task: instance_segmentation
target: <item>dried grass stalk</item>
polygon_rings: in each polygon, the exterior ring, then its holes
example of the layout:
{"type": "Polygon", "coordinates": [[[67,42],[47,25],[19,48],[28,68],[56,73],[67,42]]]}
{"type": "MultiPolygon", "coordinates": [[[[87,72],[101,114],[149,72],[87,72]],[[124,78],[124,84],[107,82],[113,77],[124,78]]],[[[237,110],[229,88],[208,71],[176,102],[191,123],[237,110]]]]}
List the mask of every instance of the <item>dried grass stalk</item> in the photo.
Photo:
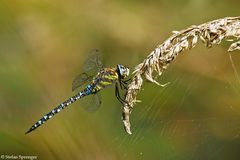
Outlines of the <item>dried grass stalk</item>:
{"type": "Polygon", "coordinates": [[[155,48],[147,57],[143,62],[136,66],[133,72],[133,76],[128,86],[128,89],[126,93],[125,98],[126,103],[124,103],[123,108],[123,121],[125,129],[128,134],[132,134],[130,128],[130,124],[129,115],[130,115],[135,103],[138,102],[136,99],[137,94],[141,87],[143,83],[143,79],[144,77],[149,81],[154,83],[160,86],[164,86],[167,84],[159,84],[152,75],[157,72],[159,77],[168,66],[176,58],[178,54],[185,50],[194,48],[197,43],[200,37],[201,41],[206,44],[206,47],[211,47],[215,44],[220,44],[224,40],[230,41],[234,41],[229,48],[228,51],[240,50],[240,17],[227,17],[225,18],[216,20],[205,23],[197,26],[195,25],[181,31],[173,31],[173,35],[169,38],[163,43],[155,48]]]}

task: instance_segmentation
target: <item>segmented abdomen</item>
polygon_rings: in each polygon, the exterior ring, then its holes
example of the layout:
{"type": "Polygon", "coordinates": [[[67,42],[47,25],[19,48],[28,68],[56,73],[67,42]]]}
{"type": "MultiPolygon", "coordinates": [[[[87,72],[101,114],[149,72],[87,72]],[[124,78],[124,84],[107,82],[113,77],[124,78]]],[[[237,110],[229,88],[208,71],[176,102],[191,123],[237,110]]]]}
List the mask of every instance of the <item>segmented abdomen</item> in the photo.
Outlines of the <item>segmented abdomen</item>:
{"type": "Polygon", "coordinates": [[[80,92],[74,96],[70,98],[64,102],[62,103],[44,116],[37,122],[33,125],[32,126],[26,133],[26,134],[29,133],[37,128],[43,124],[48,120],[65,108],[79,99],[87,95],[92,94],[92,85],[88,85],[86,89],[83,90],[85,91],[80,92]]]}

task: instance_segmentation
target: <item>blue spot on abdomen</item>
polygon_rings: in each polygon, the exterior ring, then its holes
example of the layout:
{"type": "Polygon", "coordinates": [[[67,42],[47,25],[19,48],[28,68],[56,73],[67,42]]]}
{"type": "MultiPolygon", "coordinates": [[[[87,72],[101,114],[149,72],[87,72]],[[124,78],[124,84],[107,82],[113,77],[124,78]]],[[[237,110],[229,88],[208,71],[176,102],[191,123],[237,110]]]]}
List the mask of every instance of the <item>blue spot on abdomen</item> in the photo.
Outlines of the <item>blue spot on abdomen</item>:
{"type": "Polygon", "coordinates": [[[86,95],[87,95],[91,94],[93,89],[92,85],[88,85],[86,89],[86,95]]]}

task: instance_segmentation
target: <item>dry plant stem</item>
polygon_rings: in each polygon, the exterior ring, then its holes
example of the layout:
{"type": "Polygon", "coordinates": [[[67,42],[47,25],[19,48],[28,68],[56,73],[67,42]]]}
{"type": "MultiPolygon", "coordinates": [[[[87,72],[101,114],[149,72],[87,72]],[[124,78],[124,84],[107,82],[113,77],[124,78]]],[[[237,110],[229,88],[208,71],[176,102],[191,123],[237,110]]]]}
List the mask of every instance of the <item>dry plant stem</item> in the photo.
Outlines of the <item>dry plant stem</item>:
{"type": "Polygon", "coordinates": [[[134,106],[137,101],[136,98],[138,91],[140,90],[143,83],[143,79],[144,77],[149,81],[161,86],[166,86],[157,82],[153,76],[154,73],[157,73],[159,77],[168,66],[175,59],[177,55],[183,51],[188,49],[192,49],[197,43],[200,38],[204,44],[205,43],[208,48],[213,46],[215,44],[221,44],[222,40],[233,41],[228,50],[229,51],[240,50],[240,17],[227,17],[225,18],[216,20],[205,23],[197,26],[195,25],[181,31],[173,31],[173,35],[169,38],[163,43],[155,48],[147,57],[142,63],[136,66],[133,72],[133,77],[128,85],[128,89],[125,96],[125,102],[123,106],[123,121],[125,130],[128,134],[132,134],[130,128],[130,121],[129,117],[134,106]]]}

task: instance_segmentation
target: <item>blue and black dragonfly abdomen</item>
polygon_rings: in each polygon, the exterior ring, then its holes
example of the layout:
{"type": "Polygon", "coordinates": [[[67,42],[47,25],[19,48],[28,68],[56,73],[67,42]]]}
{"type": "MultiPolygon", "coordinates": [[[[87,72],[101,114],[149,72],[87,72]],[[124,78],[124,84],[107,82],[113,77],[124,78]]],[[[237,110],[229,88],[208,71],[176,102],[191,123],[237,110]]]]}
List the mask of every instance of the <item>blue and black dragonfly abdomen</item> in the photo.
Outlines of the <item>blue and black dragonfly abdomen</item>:
{"type": "MultiPolygon", "coordinates": [[[[43,124],[48,120],[65,108],[76,101],[86,96],[95,95],[93,96],[98,95],[98,92],[103,89],[107,87],[115,84],[115,94],[118,99],[122,104],[123,100],[120,96],[118,88],[119,84],[121,87],[126,85],[125,84],[124,80],[129,74],[129,69],[126,67],[122,65],[117,65],[117,67],[107,68],[103,68],[94,76],[92,76],[85,72],[76,77],[74,81],[73,82],[72,89],[74,90],[79,87],[80,87],[88,81],[91,80],[86,86],[86,87],[75,95],[65,101],[59,105],[36,122],[26,133],[26,134],[34,130],[43,124]]],[[[96,58],[97,54],[95,57],[90,58],[91,62],[86,61],[89,66],[88,65],[88,70],[92,69],[89,64],[91,63],[95,63],[101,64],[101,62],[97,62],[96,59],[98,60],[100,59],[96,58]]],[[[102,102],[99,100],[97,105],[99,106],[102,102]]],[[[95,67],[97,68],[97,64],[95,67]]]]}
{"type": "Polygon", "coordinates": [[[44,116],[31,127],[26,133],[26,134],[34,130],[43,124],[48,120],[54,116],[54,115],[58,113],[65,108],[79,99],[87,95],[87,93],[85,92],[79,92],[79,93],[65,101],[65,102],[62,103],[44,116]]]}

